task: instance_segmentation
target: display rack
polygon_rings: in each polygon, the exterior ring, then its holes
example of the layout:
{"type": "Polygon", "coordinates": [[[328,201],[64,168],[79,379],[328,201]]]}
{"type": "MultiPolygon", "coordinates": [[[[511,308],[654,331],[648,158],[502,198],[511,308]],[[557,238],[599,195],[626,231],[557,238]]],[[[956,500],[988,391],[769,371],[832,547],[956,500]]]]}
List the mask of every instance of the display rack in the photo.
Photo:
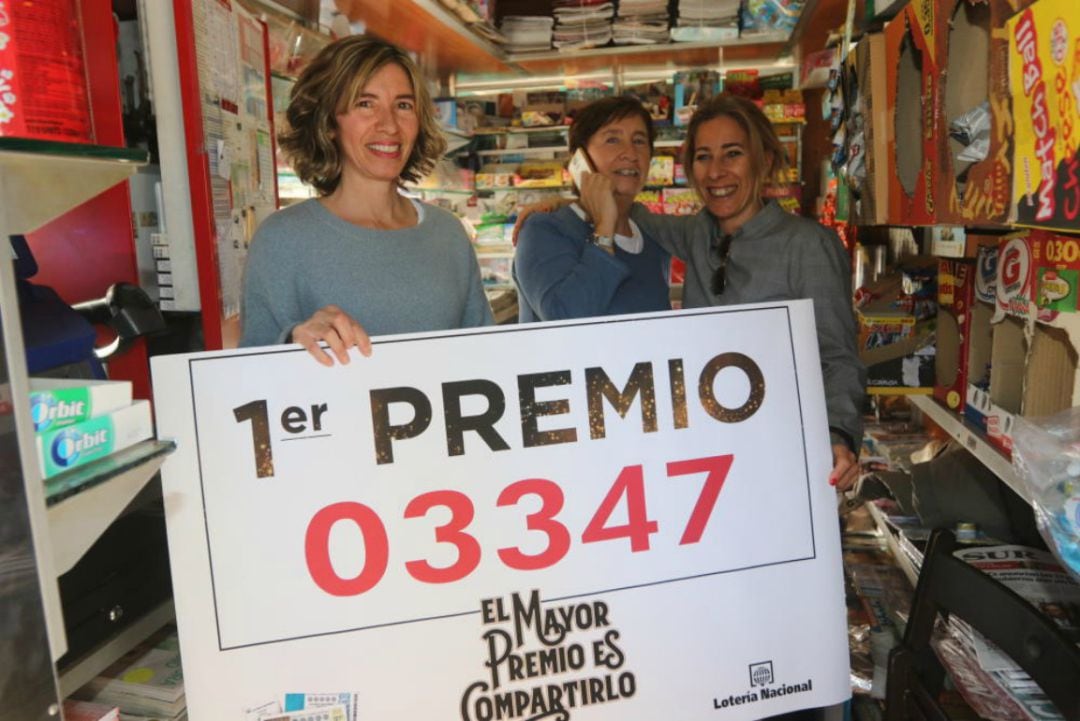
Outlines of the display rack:
{"type": "MultiPolygon", "coordinates": [[[[28,537],[11,534],[0,549],[0,557],[17,559],[0,567],[0,588],[7,587],[3,600],[6,609],[27,609],[18,622],[22,646],[13,649],[17,661],[29,667],[44,651],[46,660],[59,658],[67,649],[56,575],[72,566],[129,500],[148,482],[173,444],[149,441],[107,459],[42,482],[29,404],[22,402],[30,393],[13,264],[0,262],[0,323],[3,333],[3,358],[6,362],[10,406],[3,413],[14,420],[14,449],[3,479],[5,529],[27,529],[28,537]],[[28,571],[36,575],[37,584],[19,583],[28,571]],[[26,624],[35,620],[40,628],[28,629],[26,624]],[[12,482],[12,471],[22,476],[12,482]]],[[[148,160],[147,152],[139,150],[0,137],[0,237],[29,232],[127,178],[148,160]]],[[[37,693],[23,693],[29,705],[14,711],[18,718],[55,718],[59,698],[54,667],[50,692],[44,681],[37,693]]],[[[11,439],[12,423],[4,426],[5,446],[11,439]]],[[[96,675],[101,667],[86,667],[96,675]]]]}
{"type": "Polygon", "coordinates": [[[910,403],[957,441],[1015,492],[1023,498],[1026,494],[1017,477],[1009,459],[999,450],[988,442],[984,433],[944,407],[931,396],[911,395],[909,399],[910,403]]]}

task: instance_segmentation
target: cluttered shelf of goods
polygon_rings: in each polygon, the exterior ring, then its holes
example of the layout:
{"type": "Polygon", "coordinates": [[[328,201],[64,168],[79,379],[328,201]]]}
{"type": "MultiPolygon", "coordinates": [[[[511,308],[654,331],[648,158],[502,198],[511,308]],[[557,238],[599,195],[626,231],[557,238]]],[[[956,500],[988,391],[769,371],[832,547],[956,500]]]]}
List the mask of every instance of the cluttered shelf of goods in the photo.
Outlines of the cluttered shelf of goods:
{"type": "MultiPolygon", "coordinates": [[[[697,104],[725,90],[755,98],[779,129],[789,163],[783,183],[769,190],[787,210],[798,213],[801,203],[801,140],[807,112],[801,92],[792,88],[794,74],[763,75],[751,70],[724,73],[713,71],[676,71],[663,80],[618,88],[613,85],[564,90],[506,90],[437,100],[444,128],[468,136],[471,141],[449,152],[430,174],[409,190],[425,201],[448,209],[463,220],[479,257],[484,283],[491,289],[512,291],[513,228],[521,208],[540,203],[570,199],[577,195],[566,168],[569,129],[577,111],[592,101],[622,93],[637,96],[649,111],[658,134],[644,186],[636,200],[657,213],[687,215],[702,208],[694,190],[688,185],[681,151],[689,115],[697,104]]],[[[682,264],[676,263],[669,282],[677,288],[681,282],[682,264]]]]}
{"type": "MultiPolygon", "coordinates": [[[[844,496],[840,505],[843,550],[848,599],[854,719],[877,719],[885,695],[888,654],[903,637],[916,584],[933,528],[952,528],[960,546],[954,555],[1004,584],[1075,639],[1080,631],[1080,562],[1074,529],[1070,538],[1062,502],[1080,475],[1080,460],[1071,460],[1060,439],[1055,449],[1047,447],[1041,430],[1029,430],[1019,441],[1020,467],[1031,469],[1016,488],[1009,487],[951,438],[934,427],[928,432],[921,419],[900,399],[893,398],[880,405],[878,416],[867,419],[861,462],[863,472],[855,489],[844,496]],[[1020,488],[1034,488],[1040,475],[1056,478],[1035,500],[1037,523],[1031,512],[1031,493],[1020,495],[1020,488]]],[[[1061,718],[1035,682],[974,629],[955,617],[936,629],[931,645],[953,682],[938,700],[962,717],[997,719],[1061,718]]],[[[1050,430],[1075,443],[1075,434],[1059,426],[1050,430]]]]}
{"type": "Polygon", "coordinates": [[[353,0],[338,0],[338,8],[352,22],[362,22],[371,33],[394,38],[404,46],[426,50],[434,64],[464,72],[487,72],[518,73],[556,70],[569,58],[578,69],[604,67],[622,63],[641,64],[670,62],[684,67],[714,64],[718,51],[730,59],[745,61],[773,60],[786,50],[804,7],[803,0],[632,0],[587,3],[558,0],[508,0],[501,2],[480,2],[476,0],[403,0],[385,6],[353,0]]]}

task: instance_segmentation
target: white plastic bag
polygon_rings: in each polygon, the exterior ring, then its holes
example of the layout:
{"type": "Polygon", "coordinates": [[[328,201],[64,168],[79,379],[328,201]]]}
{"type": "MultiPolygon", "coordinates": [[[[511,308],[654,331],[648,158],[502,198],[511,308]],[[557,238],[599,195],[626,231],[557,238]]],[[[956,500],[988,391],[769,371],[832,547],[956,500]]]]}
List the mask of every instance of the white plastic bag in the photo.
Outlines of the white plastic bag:
{"type": "Polygon", "coordinates": [[[1080,580],[1080,406],[1048,417],[1033,420],[1017,417],[1013,429],[1013,466],[1025,492],[1026,497],[1033,505],[1039,530],[1052,552],[1075,579],[1080,580]]]}

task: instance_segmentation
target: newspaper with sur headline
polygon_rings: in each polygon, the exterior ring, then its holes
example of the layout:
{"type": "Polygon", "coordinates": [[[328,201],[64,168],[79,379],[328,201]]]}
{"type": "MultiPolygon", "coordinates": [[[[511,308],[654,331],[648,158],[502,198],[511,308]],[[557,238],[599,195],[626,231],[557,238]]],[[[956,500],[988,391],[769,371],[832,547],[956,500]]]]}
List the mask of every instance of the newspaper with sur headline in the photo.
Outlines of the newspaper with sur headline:
{"type": "MultiPolygon", "coordinates": [[[[955,552],[956,556],[994,578],[1015,592],[1041,611],[1075,641],[1080,642],[1080,587],[1048,552],[1017,545],[966,548],[955,552]]],[[[1020,670],[1014,662],[978,633],[971,633],[972,641],[980,666],[988,672],[1005,672],[1012,674],[1020,670]]]]}

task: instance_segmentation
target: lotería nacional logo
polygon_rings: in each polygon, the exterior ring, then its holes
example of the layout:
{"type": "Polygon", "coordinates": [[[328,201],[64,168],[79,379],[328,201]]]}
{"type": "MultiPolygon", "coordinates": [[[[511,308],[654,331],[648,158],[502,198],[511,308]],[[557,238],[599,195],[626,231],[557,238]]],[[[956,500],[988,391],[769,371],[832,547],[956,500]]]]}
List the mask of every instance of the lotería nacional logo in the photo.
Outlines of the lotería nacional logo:
{"type": "Polygon", "coordinates": [[[813,681],[809,678],[802,682],[794,683],[778,682],[775,677],[772,659],[748,664],[748,668],[750,683],[750,688],[742,693],[732,693],[724,697],[713,697],[713,708],[717,710],[738,706],[753,704],[765,700],[774,699],[786,696],[809,692],[813,690],[813,681]]]}
{"type": "Polygon", "coordinates": [[[766,686],[774,682],[772,660],[763,662],[755,663],[749,665],[749,671],[751,687],[766,686]]]}

